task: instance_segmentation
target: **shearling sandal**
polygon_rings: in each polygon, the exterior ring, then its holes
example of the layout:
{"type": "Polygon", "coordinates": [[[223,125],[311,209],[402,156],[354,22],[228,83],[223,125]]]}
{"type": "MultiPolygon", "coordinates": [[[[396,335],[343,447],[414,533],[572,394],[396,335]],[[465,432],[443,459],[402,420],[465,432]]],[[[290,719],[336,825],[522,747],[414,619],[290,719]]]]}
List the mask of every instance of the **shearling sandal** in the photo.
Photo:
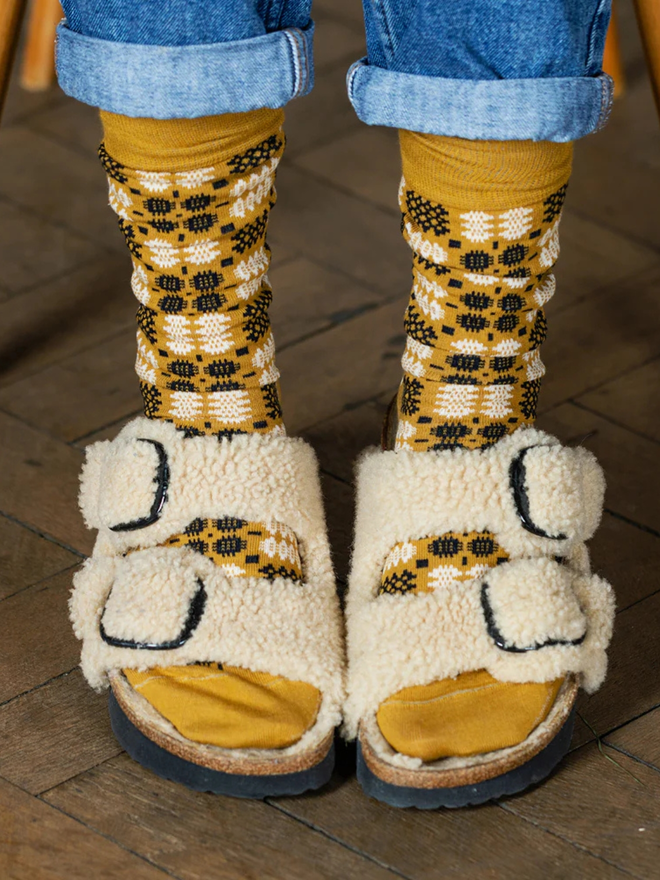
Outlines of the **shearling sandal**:
{"type": "Polygon", "coordinates": [[[316,460],[312,449],[300,439],[254,434],[219,440],[214,436],[187,437],[168,423],[137,417],[114,439],[89,446],[81,481],[81,506],[88,526],[99,530],[93,554],[76,577],[70,607],[75,633],[83,641],[81,667],[92,688],[110,687],[109,704],[112,727],[120,743],[135,760],[162,776],[196,789],[244,797],[295,794],[324,785],[333,770],[333,735],[340,718],[343,690],[342,630],[327,539],[316,460]],[[259,731],[264,713],[283,706],[289,717],[269,719],[278,735],[264,738],[259,731]],[[247,546],[238,566],[227,553],[247,546]],[[247,724],[237,725],[235,716],[248,707],[247,724]],[[236,747],[219,747],[216,726],[225,739],[236,747]],[[279,747],[258,747],[262,741],[279,747]]]}
{"type": "Polygon", "coordinates": [[[570,747],[578,685],[595,692],[603,680],[615,606],[610,585],[591,573],[585,545],[600,521],[604,489],[603,473],[592,454],[581,448],[563,448],[556,439],[534,428],[522,428],[486,449],[415,452],[368,450],[358,464],[356,537],[347,604],[348,697],[344,707],[345,733],[358,739],[358,779],[367,794],[397,807],[435,808],[476,804],[518,792],[547,776],[570,747]]]}

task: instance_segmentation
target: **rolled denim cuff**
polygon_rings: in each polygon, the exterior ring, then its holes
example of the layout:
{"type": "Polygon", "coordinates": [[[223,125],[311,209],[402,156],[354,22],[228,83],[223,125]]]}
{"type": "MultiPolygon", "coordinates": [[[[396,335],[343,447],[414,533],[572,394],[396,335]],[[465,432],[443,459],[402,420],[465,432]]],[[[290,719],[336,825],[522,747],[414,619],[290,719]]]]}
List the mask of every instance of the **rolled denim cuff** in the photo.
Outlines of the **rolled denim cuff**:
{"type": "Polygon", "coordinates": [[[69,29],[64,21],[58,26],[56,50],[58,80],[63,91],[76,99],[104,110],[129,116],[162,119],[187,118],[284,106],[291,99],[308,93],[313,86],[313,39],[314,25],[311,21],[305,29],[291,28],[239,41],[179,46],[162,46],[115,42],[84,36],[69,29]]]}
{"type": "Polygon", "coordinates": [[[573,141],[603,127],[609,117],[613,94],[613,80],[606,74],[580,77],[482,80],[446,79],[393,71],[370,65],[365,57],[351,66],[347,79],[349,98],[360,119],[368,124],[389,126],[418,132],[480,140],[546,140],[558,142],[573,141]]]}

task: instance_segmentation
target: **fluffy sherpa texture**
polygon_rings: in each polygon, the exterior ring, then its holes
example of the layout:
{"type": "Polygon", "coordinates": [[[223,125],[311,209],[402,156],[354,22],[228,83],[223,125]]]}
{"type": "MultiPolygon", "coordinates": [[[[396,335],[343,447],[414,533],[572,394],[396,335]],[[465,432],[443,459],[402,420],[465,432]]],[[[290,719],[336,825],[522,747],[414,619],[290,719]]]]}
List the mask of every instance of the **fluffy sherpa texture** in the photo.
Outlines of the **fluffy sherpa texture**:
{"type": "Polygon", "coordinates": [[[533,428],[523,428],[485,450],[456,450],[424,453],[368,451],[358,465],[356,535],[346,612],[349,656],[348,698],[344,708],[345,732],[355,737],[360,719],[373,713],[382,701],[401,689],[483,668],[502,681],[547,681],[569,672],[579,673],[586,689],[593,692],[603,680],[614,612],[612,590],[605,581],[589,573],[585,541],[592,535],[600,519],[604,490],[603,472],[587,450],[562,448],[556,439],[533,428]],[[376,596],[384,561],[394,544],[449,532],[491,531],[511,559],[479,579],[457,583],[424,595],[376,596]],[[533,447],[525,456],[525,485],[532,520],[550,534],[567,536],[561,541],[534,535],[522,526],[510,481],[510,464],[522,449],[533,447]],[[483,603],[483,594],[492,609],[493,621],[507,648],[538,646],[549,640],[585,639],[577,645],[558,644],[518,653],[498,647],[489,631],[483,603]]]}
{"type": "Polygon", "coordinates": [[[169,423],[138,418],[125,427],[115,440],[89,446],[81,483],[81,506],[88,525],[99,530],[94,553],[75,578],[70,608],[75,633],[83,642],[81,666],[90,684],[97,689],[106,686],[108,670],[215,661],[309,682],[322,692],[323,702],[314,730],[319,735],[339,722],[343,692],[343,656],[342,629],[327,538],[317,464],[313,451],[303,440],[253,434],[220,441],[214,437],[186,438],[169,423]],[[181,532],[194,518],[231,516],[262,522],[275,520],[292,528],[298,539],[304,571],[303,584],[284,579],[234,578],[207,558],[188,549],[157,547],[170,536],[181,532]],[[100,636],[101,619],[109,637],[160,643],[174,638],[182,631],[199,581],[205,585],[206,604],[199,624],[183,646],[169,650],[139,650],[108,645],[100,636]],[[132,531],[112,531],[112,526],[145,517],[151,509],[156,485],[153,480],[159,460],[153,445],[139,442],[141,438],[160,442],[165,450],[171,477],[161,517],[152,525],[132,531]]]}

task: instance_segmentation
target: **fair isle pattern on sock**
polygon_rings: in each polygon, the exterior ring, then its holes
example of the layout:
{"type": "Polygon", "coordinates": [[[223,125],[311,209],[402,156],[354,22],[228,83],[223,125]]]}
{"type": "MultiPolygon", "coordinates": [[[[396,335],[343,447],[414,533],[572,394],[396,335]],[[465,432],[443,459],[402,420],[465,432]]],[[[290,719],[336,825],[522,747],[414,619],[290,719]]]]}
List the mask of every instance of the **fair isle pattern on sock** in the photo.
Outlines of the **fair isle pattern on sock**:
{"type": "Polygon", "coordinates": [[[275,200],[274,177],[285,145],[284,134],[281,129],[229,158],[221,156],[210,164],[169,172],[132,169],[115,160],[101,144],[99,155],[108,176],[110,205],[116,213],[133,261],[132,290],[139,301],[136,368],[140,381],[146,416],[168,420],[189,433],[228,436],[238,433],[283,431],[277,370],[274,361],[275,348],[268,312],[272,296],[267,274],[271,254],[265,240],[268,217],[275,200]]]}
{"type": "Polygon", "coordinates": [[[490,568],[506,562],[509,557],[505,550],[499,546],[492,533],[491,532],[447,533],[443,535],[399,543],[391,550],[384,564],[378,595],[386,593],[393,595],[429,593],[454,583],[479,578],[490,568]]]}
{"type": "Polygon", "coordinates": [[[400,193],[404,236],[413,251],[413,288],[405,320],[407,341],[402,363],[404,373],[397,400],[399,418],[396,449],[446,449],[458,446],[475,447],[488,446],[520,426],[534,421],[540,384],[545,369],[538,352],[547,332],[543,307],[555,291],[555,280],[551,270],[559,254],[558,230],[566,187],[550,195],[541,205],[517,206],[504,212],[460,211],[426,200],[403,181],[400,193]]]}
{"type": "MultiPolygon", "coordinates": [[[[132,289],[139,302],[136,364],[147,417],[170,421],[189,436],[211,434],[224,438],[251,432],[283,433],[274,344],[268,313],[272,295],[267,276],[270,254],[266,239],[267,219],[275,201],[274,176],[285,146],[282,111],[266,110],[189,120],[134,119],[102,112],[105,139],[98,152],[108,178],[110,205],[116,213],[133,261],[132,289]]],[[[196,518],[179,534],[170,536],[162,546],[180,547],[205,556],[231,577],[284,578],[298,582],[304,577],[297,536],[279,522],[252,522],[234,517],[223,517],[220,509],[217,518],[196,518]]]]}
{"type": "Polygon", "coordinates": [[[164,546],[186,547],[209,558],[231,577],[263,577],[271,580],[277,577],[298,581],[302,581],[303,573],[297,538],[290,528],[279,522],[256,523],[236,518],[226,518],[219,519],[196,519],[187,526],[183,533],[169,537],[164,546]]]}

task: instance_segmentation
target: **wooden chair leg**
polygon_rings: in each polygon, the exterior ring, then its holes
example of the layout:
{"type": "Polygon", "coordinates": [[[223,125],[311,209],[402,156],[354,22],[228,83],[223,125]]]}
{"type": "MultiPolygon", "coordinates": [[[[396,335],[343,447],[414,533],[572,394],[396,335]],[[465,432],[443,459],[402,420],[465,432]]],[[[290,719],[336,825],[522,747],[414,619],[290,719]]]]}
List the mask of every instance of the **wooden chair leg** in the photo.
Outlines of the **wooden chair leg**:
{"type": "Polygon", "coordinates": [[[23,88],[30,91],[42,91],[50,87],[54,80],[55,74],[55,65],[54,48],[56,27],[63,16],[62,10],[59,0],[33,0],[29,18],[27,38],[21,71],[20,81],[23,88]]]}
{"type": "Polygon", "coordinates": [[[26,3],[26,0],[1,0],[0,5],[0,115],[3,107],[12,67],[13,60],[17,46],[21,23],[26,3]]]}
{"type": "Polygon", "coordinates": [[[660,2],[656,0],[634,0],[638,22],[647,58],[649,73],[653,87],[658,112],[660,115],[660,2]]]}
{"type": "Polygon", "coordinates": [[[603,65],[603,70],[613,78],[614,82],[614,94],[615,98],[621,97],[625,91],[625,77],[623,67],[620,45],[618,22],[616,15],[616,3],[613,2],[611,19],[607,34],[604,50],[603,65]]]}

